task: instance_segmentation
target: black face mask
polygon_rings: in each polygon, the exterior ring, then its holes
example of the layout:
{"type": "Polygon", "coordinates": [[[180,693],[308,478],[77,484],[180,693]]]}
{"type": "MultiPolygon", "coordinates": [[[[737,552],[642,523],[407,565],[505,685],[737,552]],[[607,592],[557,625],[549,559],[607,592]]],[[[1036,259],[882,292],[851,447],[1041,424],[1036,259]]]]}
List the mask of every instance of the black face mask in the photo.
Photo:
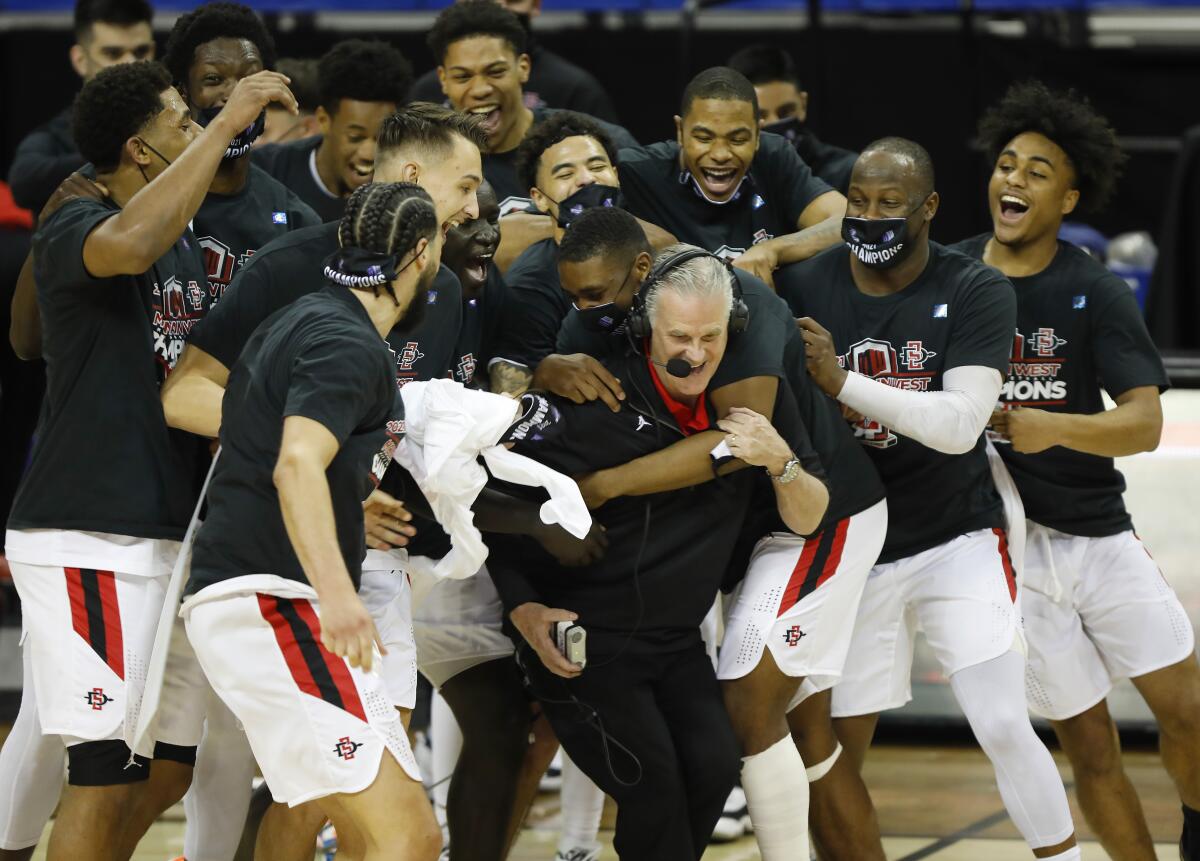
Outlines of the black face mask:
{"type": "Polygon", "coordinates": [[[803,121],[794,116],[763,125],[760,131],[773,133],[784,137],[788,140],[793,143],[802,136],[805,127],[803,121]]]}
{"type": "Polygon", "coordinates": [[[904,217],[873,219],[845,216],[842,222],[841,235],[853,254],[866,266],[876,269],[886,269],[894,267],[909,255],[916,244],[911,240],[908,220],[923,209],[924,201],[917,208],[904,217]]]}
{"type": "Polygon", "coordinates": [[[625,291],[626,285],[632,280],[633,276],[632,270],[619,289],[613,301],[593,306],[585,309],[579,307],[577,303],[572,303],[584,328],[591,332],[603,334],[610,334],[618,331],[624,324],[628,316],[628,309],[620,309],[614,300],[625,291]]]}
{"type": "Polygon", "coordinates": [[[585,211],[592,208],[607,207],[623,208],[624,202],[623,194],[619,188],[597,184],[591,184],[580,189],[557,203],[558,209],[557,222],[559,227],[565,230],[577,218],[585,211]]]}
{"type": "MultiPolygon", "coordinates": [[[[265,128],[265,108],[252,124],[237,134],[230,142],[223,156],[224,161],[242,157],[250,150],[252,145],[262,134],[265,128]]],[[[198,112],[197,123],[206,128],[221,111],[223,106],[213,106],[208,108],[202,109],[198,112]]]]}

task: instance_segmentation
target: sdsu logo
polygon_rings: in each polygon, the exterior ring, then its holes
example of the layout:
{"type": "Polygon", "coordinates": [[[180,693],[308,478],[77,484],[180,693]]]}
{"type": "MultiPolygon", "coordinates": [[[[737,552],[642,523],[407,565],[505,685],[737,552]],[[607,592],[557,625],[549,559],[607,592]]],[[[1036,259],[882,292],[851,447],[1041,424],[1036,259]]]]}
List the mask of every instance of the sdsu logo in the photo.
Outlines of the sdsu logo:
{"type": "Polygon", "coordinates": [[[411,372],[414,370],[413,365],[425,355],[418,350],[418,341],[408,341],[401,351],[398,358],[398,370],[402,372],[411,372]]]}
{"type": "Polygon", "coordinates": [[[347,736],[339,739],[333,749],[334,753],[345,761],[354,760],[356,751],[364,745],[353,741],[347,736]]]}
{"type": "Polygon", "coordinates": [[[1062,378],[1065,359],[1054,354],[1068,343],[1066,339],[1059,337],[1052,327],[1041,327],[1027,337],[1019,330],[1014,331],[1012,354],[1007,376],[1000,393],[1001,401],[1010,406],[1014,405],[1044,407],[1065,405],[1067,397],[1067,382],[1062,378]]]}
{"type": "Polygon", "coordinates": [[[474,378],[476,367],[476,361],[472,352],[461,357],[457,366],[458,374],[458,381],[464,384],[469,384],[474,378]]]}
{"type": "Polygon", "coordinates": [[[723,245],[712,253],[717,257],[724,261],[731,261],[745,253],[746,249],[742,247],[734,247],[723,245]]]}
{"type": "Polygon", "coordinates": [[[793,625],[784,633],[784,641],[789,647],[793,647],[797,646],[802,638],[807,635],[801,629],[799,625],[793,625]]]}
{"type": "Polygon", "coordinates": [[[908,340],[901,355],[902,361],[909,370],[923,370],[925,362],[930,359],[936,357],[937,353],[924,348],[922,340],[908,340]]]}
{"type": "Polygon", "coordinates": [[[113,701],[113,699],[105,694],[101,688],[95,688],[85,694],[85,700],[92,709],[97,711],[101,711],[105,705],[113,701]]]}
{"type": "Polygon", "coordinates": [[[243,265],[254,253],[253,249],[240,256],[233,253],[229,246],[210,236],[205,236],[198,239],[202,249],[209,286],[210,293],[214,299],[219,299],[231,281],[238,268],[243,265]]]}

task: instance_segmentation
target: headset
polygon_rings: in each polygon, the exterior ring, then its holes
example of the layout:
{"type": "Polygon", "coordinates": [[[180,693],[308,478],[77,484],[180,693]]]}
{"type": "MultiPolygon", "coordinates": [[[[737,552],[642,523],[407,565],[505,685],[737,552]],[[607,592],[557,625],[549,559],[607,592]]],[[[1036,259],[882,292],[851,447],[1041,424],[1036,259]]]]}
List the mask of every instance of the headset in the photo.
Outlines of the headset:
{"type": "Polygon", "coordinates": [[[689,247],[666,255],[655,262],[640,290],[634,294],[632,304],[624,327],[630,336],[639,340],[649,337],[651,330],[649,316],[646,309],[645,296],[672,270],[682,266],[692,260],[706,257],[718,260],[730,275],[733,297],[728,326],[730,337],[745,332],[749,322],[750,312],[744,300],[740,277],[728,261],[700,248],[689,247]]]}

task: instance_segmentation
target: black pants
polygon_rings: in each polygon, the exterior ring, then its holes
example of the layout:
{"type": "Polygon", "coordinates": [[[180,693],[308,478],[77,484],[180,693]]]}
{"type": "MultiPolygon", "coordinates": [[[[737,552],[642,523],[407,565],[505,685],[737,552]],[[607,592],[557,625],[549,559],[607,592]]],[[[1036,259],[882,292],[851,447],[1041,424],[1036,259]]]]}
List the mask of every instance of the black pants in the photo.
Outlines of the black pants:
{"type": "Polygon", "coordinates": [[[528,648],[521,654],[536,693],[567,755],[619,805],[614,846],[622,861],[696,861],[701,857],[740,770],[740,752],[709,657],[698,640],[694,645],[671,652],[625,654],[607,665],[599,654],[578,679],[568,681],[549,673],[528,648]],[[607,746],[596,725],[599,721],[611,739],[628,748],[641,764],[640,772],[628,753],[610,741],[607,746]],[[585,706],[571,702],[571,694],[585,706]]]}

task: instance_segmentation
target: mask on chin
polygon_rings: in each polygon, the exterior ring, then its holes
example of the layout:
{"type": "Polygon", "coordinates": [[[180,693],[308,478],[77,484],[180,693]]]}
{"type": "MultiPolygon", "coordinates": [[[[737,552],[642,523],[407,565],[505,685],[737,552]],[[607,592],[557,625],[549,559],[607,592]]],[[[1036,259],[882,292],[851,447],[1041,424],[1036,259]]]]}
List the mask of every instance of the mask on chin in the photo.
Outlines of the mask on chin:
{"type": "Polygon", "coordinates": [[[580,189],[557,203],[558,209],[557,222],[559,227],[565,230],[577,218],[585,211],[593,208],[608,207],[624,208],[623,194],[619,188],[597,184],[591,184],[580,189]]]}
{"type": "MultiPolygon", "coordinates": [[[[248,153],[254,143],[263,133],[265,126],[265,108],[252,124],[241,131],[230,141],[223,156],[223,160],[237,159],[248,153]]],[[[197,117],[197,123],[206,128],[221,111],[223,106],[214,106],[199,110],[197,117]]]]}
{"type": "Polygon", "coordinates": [[[784,137],[790,142],[794,143],[802,136],[805,127],[803,122],[795,116],[783,119],[762,126],[761,131],[773,133],[784,137]]]}

